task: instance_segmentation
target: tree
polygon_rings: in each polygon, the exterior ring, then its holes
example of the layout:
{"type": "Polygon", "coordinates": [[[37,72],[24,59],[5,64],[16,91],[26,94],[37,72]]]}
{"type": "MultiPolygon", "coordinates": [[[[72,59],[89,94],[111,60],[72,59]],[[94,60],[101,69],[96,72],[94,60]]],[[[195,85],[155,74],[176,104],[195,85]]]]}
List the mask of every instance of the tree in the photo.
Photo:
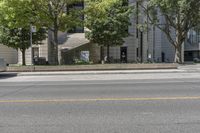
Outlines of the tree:
{"type": "MultiPolygon", "coordinates": [[[[130,20],[130,15],[132,11],[132,7],[128,6],[128,1],[124,0],[87,0],[87,5],[85,11],[85,25],[88,30],[86,33],[86,37],[93,43],[97,43],[101,48],[101,54],[102,54],[103,47],[107,47],[107,59],[109,63],[109,50],[110,46],[118,46],[123,45],[124,41],[124,38],[129,36],[128,30],[128,26],[131,25],[130,20]]],[[[103,59],[103,55],[101,55],[101,61],[103,59]]]]}
{"type": "MultiPolygon", "coordinates": [[[[26,49],[30,48],[30,24],[36,22],[37,18],[32,9],[33,9],[31,4],[29,0],[0,0],[0,43],[9,47],[11,47],[18,50],[19,49],[22,53],[22,65],[26,65],[25,59],[25,55],[26,49]]],[[[40,41],[44,40],[46,37],[46,33],[44,29],[42,28],[37,28],[39,29],[36,34],[33,34],[33,44],[40,44],[40,41]]]]}
{"type": "Polygon", "coordinates": [[[44,26],[49,28],[48,29],[52,32],[53,32],[53,36],[54,36],[51,44],[52,52],[54,58],[52,60],[53,64],[59,64],[60,60],[58,58],[58,32],[61,31],[65,31],[71,28],[80,24],[81,19],[80,18],[80,14],[79,10],[71,8],[73,5],[79,2],[82,2],[82,0],[31,0],[33,5],[35,9],[34,11],[39,15],[39,23],[44,26]]]}
{"type": "MultiPolygon", "coordinates": [[[[9,47],[11,47],[17,50],[19,49],[22,53],[22,65],[26,65],[25,54],[26,51],[29,47],[30,49],[30,30],[25,28],[11,29],[7,27],[2,27],[0,31],[0,43],[9,47]]],[[[37,32],[33,34],[33,38],[32,43],[35,44],[39,45],[42,44],[42,39],[43,41],[46,37],[46,33],[45,29],[40,28],[37,32]]]]}
{"type": "Polygon", "coordinates": [[[165,33],[170,43],[174,46],[175,50],[175,55],[174,62],[179,63],[184,63],[182,55],[184,51],[182,51],[182,46],[183,46],[187,36],[188,31],[196,26],[200,23],[200,1],[198,0],[147,0],[149,1],[143,0],[138,0],[138,2],[141,7],[143,11],[147,16],[149,21],[155,26],[165,33]],[[161,20],[164,20],[164,23],[161,23],[161,20]],[[174,36],[173,31],[174,33],[175,31],[175,39],[174,36]]]}

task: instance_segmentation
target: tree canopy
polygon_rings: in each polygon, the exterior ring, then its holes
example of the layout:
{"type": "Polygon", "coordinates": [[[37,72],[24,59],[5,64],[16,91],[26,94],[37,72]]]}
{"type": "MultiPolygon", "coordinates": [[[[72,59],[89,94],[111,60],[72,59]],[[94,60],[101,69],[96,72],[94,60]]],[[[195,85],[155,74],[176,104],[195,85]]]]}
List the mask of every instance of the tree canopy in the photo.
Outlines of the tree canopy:
{"type": "MultiPolygon", "coordinates": [[[[0,3],[0,43],[9,47],[11,47],[18,50],[19,49],[22,53],[22,60],[23,60],[22,64],[26,66],[25,57],[25,50],[29,48],[31,44],[30,39],[30,24],[35,22],[36,25],[36,21],[37,17],[33,12],[31,2],[28,0],[1,0],[0,3]]],[[[38,31],[34,34],[33,35],[33,44],[41,44],[41,41],[45,39],[46,37],[46,33],[45,29],[41,28],[38,28],[38,31]]]]}
{"type": "Polygon", "coordinates": [[[33,7],[30,1],[31,0],[0,0],[0,20],[1,24],[6,25],[9,27],[14,28],[26,28],[30,27],[30,23],[34,23],[36,26],[38,19],[36,18],[38,18],[33,9],[33,7]]]}
{"type": "Polygon", "coordinates": [[[107,51],[108,61],[109,59],[109,47],[112,46],[118,46],[123,45],[124,41],[124,38],[129,36],[128,30],[128,26],[130,26],[131,25],[130,20],[130,15],[132,11],[132,9],[125,0],[88,0],[85,12],[86,17],[85,18],[85,25],[88,30],[86,33],[86,37],[93,43],[97,43],[99,46],[103,46],[107,47],[107,51]]]}
{"type": "Polygon", "coordinates": [[[149,1],[143,0],[138,0],[139,5],[140,4],[141,8],[148,17],[148,20],[154,25],[158,28],[165,33],[169,41],[174,47],[176,52],[174,62],[181,63],[183,62],[183,58],[182,56],[184,51],[182,51],[182,47],[187,36],[188,31],[194,27],[196,27],[200,22],[200,1],[198,0],[147,0],[149,1]],[[175,38],[173,33],[175,33],[175,38]]]}
{"type": "Polygon", "coordinates": [[[51,46],[50,46],[52,51],[51,51],[53,59],[52,57],[51,61],[54,64],[59,64],[60,60],[58,55],[58,31],[66,31],[73,27],[77,26],[77,25],[81,24],[80,14],[80,10],[73,8],[73,5],[78,3],[83,1],[81,0],[31,0],[32,5],[34,6],[34,10],[39,17],[39,21],[38,22],[42,25],[46,27],[52,32],[53,32],[53,38],[51,41],[51,46]]]}

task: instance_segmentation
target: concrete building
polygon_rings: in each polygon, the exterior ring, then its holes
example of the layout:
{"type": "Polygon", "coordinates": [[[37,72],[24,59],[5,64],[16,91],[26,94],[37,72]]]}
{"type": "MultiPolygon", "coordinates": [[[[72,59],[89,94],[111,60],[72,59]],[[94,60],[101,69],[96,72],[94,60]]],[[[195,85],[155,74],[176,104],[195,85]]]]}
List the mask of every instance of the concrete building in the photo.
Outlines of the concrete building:
{"type": "MultiPolygon", "coordinates": [[[[138,62],[174,62],[174,50],[172,45],[168,41],[164,33],[155,27],[148,25],[147,30],[140,30],[137,28],[137,24],[142,23],[142,24],[148,21],[146,16],[144,15],[138,16],[132,15],[130,19],[132,24],[128,30],[131,35],[129,37],[125,38],[125,42],[123,46],[117,47],[111,47],[110,52],[111,62],[115,63],[125,62],[129,63],[138,62]]],[[[88,40],[85,38],[84,29],[76,28],[73,33],[65,33],[59,32],[59,59],[61,60],[61,64],[69,64],[74,63],[74,59],[79,59],[81,51],[89,51],[90,55],[90,61],[97,63],[100,62],[100,48],[94,44],[90,44],[88,40]]],[[[45,59],[49,64],[53,64],[52,60],[51,48],[50,46],[52,38],[52,34],[53,33],[49,32],[49,37],[44,43],[44,45],[38,46],[34,46],[31,54],[31,50],[29,49],[26,54],[27,58],[27,64],[31,64],[31,56],[32,54],[32,58],[37,57],[44,60],[45,59]]],[[[137,4],[135,0],[129,0],[129,4],[137,4]]],[[[21,63],[21,56],[19,52],[19,63],[21,63]]],[[[78,5],[83,7],[84,7],[83,3],[78,5]]],[[[103,49],[106,51],[106,48],[103,49]]]]}
{"type": "MultiPolygon", "coordinates": [[[[111,52],[110,53],[114,60],[118,60],[122,62],[173,62],[174,60],[174,50],[172,46],[168,41],[164,33],[157,28],[150,25],[148,25],[146,31],[145,29],[141,30],[137,28],[138,23],[139,24],[145,24],[145,21],[148,21],[146,16],[143,14],[144,15],[136,16],[132,15],[130,19],[132,24],[129,28],[129,32],[131,36],[127,38],[125,38],[126,43],[125,41],[124,46],[111,48],[111,52]],[[123,61],[122,57],[125,52],[125,61],[123,61]]],[[[135,0],[129,0],[129,4],[137,4],[135,0]]]]}
{"type": "Polygon", "coordinates": [[[185,61],[200,61],[200,30],[197,30],[193,29],[189,31],[187,39],[185,43],[185,61]]]}
{"type": "MultiPolygon", "coordinates": [[[[58,47],[58,57],[61,64],[69,64],[73,63],[73,60],[77,58],[79,58],[78,54],[81,50],[80,49],[85,50],[83,49],[87,50],[94,49],[90,51],[92,51],[96,49],[97,48],[93,49],[93,44],[90,48],[89,41],[85,38],[84,29],[83,27],[75,27],[75,28],[68,32],[59,32],[58,35],[59,46],[58,47]],[[88,45],[84,47],[83,45],[88,45]]],[[[53,33],[50,31],[48,31],[48,37],[47,39],[43,41],[43,45],[33,45],[32,50],[31,49],[31,48],[26,51],[26,62],[28,65],[33,64],[55,64],[53,57],[52,51],[53,47],[52,43],[53,37],[53,33]]],[[[84,7],[84,3],[79,3],[69,7],[70,8],[74,8],[83,9],[84,7]]],[[[21,53],[18,54],[19,62],[17,63],[22,64],[21,53]]],[[[91,57],[91,60],[95,60],[97,59],[92,59],[91,57]]],[[[97,53],[99,52],[95,52],[93,53],[97,53]]]]}

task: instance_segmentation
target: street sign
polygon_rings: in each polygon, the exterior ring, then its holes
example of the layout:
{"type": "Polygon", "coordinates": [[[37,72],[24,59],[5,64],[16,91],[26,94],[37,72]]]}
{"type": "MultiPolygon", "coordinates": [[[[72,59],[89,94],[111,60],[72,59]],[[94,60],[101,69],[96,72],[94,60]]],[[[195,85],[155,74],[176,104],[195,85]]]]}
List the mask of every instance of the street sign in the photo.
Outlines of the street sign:
{"type": "Polygon", "coordinates": [[[31,29],[32,33],[36,33],[36,26],[32,26],[31,29]]]}
{"type": "Polygon", "coordinates": [[[89,51],[81,51],[81,57],[80,55],[81,60],[86,61],[84,62],[89,62],[89,58],[90,54],[89,51]]]}

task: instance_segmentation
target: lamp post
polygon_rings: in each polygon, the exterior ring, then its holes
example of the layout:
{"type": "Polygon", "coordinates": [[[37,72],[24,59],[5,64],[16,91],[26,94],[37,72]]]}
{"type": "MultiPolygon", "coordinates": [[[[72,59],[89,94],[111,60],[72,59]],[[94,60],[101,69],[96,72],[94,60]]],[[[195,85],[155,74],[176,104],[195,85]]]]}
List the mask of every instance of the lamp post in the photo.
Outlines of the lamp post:
{"type": "Polygon", "coordinates": [[[155,45],[156,41],[155,43],[156,37],[156,33],[155,35],[156,29],[154,24],[153,29],[153,63],[155,60],[155,52],[156,54],[155,49],[155,47],[156,43],[155,45]]]}
{"type": "Polygon", "coordinates": [[[31,61],[31,65],[33,65],[33,57],[32,44],[32,39],[33,41],[32,36],[32,22],[30,25],[30,47],[31,61]]]}
{"type": "Polygon", "coordinates": [[[33,45],[33,33],[36,33],[36,27],[31,24],[33,23],[30,23],[30,46],[31,52],[30,50],[31,58],[31,65],[35,64],[33,62],[33,50],[32,47],[33,49],[32,43],[33,45]]]}

